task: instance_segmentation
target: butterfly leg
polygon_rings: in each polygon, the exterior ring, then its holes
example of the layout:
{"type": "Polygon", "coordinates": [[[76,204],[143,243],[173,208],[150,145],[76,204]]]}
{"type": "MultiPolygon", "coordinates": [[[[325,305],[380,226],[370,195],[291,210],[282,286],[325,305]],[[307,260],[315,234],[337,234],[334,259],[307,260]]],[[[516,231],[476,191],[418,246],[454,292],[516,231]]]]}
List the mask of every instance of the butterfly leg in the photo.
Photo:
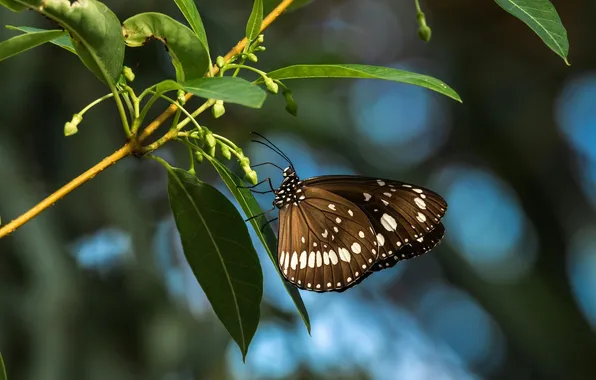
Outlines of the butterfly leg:
{"type": "Polygon", "coordinates": [[[264,212],[260,213],[256,215],[254,215],[246,219],[245,218],[245,222],[249,221],[260,216],[265,215],[270,212],[274,210],[275,208],[275,206],[270,209],[264,212]]]}
{"type": "Polygon", "coordinates": [[[240,188],[251,189],[251,193],[252,192],[260,194],[265,194],[274,192],[275,190],[272,185],[271,178],[267,178],[263,180],[254,185],[250,186],[237,186],[237,188],[240,188]],[[270,189],[271,190],[266,191],[264,191],[252,190],[256,187],[264,183],[268,182],[270,189]]]}
{"type": "Polygon", "coordinates": [[[276,220],[278,220],[278,218],[273,218],[275,219],[272,219],[268,221],[262,226],[261,226],[260,230],[262,234],[263,233],[263,229],[269,224],[276,220]]]}

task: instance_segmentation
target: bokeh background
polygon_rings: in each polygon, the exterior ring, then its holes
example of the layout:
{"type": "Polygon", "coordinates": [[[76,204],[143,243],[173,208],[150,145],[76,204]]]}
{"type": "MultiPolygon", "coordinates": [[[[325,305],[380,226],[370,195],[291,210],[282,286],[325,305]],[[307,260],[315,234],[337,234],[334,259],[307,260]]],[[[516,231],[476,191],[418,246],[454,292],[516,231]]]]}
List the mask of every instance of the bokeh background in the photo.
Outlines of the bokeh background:
{"type": "MultiPolygon", "coordinates": [[[[418,39],[414,5],[412,0],[320,0],[280,18],[266,33],[267,51],[260,55],[258,68],[269,70],[295,63],[362,63],[396,67],[432,75],[446,81],[463,97],[463,105],[419,87],[369,80],[309,80],[288,82],[300,107],[298,119],[286,114],[282,96],[270,97],[261,111],[228,105],[226,116],[216,121],[207,116],[200,122],[241,144],[254,162],[281,159],[261,146],[249,143],[251,130],[263,132],[291,157],[302,177],[324,174],[357,173],[414,182],[438,191],[449,201],[444,242],[429,254],[374,275],[359,286],[341,294],[302,293],[312,320],[312,336],[308,335],[257,239],[265,278],[263,316],[246,362],[215,316],[185,262],[168,204],[164,169],[153,162],[129,158],[109,169],[0,243],[0,346],[11,380],[248,379],[403,379],[407,380],[478,379],[596,379],[596,48],[595,1],[554,1],[569,34],[571,68],[545,46],[534,33],[491,1],[423,2],[434,37],[428,45],[418,39]]],[[[65,139],[61,128],[71,115],[107,91],[72,55],[49,44],[0,63],[0,215],[5,223],[122,145],[124,139],[113,104],[105,103],[88,112],[78,134],[65,139]]],[[[198,1],[214,56],[226,53],[242,35],[252,2],[236,0],[198,1]]],[[[127,51],[126,64],[136,71],[138,89],[174,74],[163,46],[151,43],[144,48],[127,51]]],[[[140,11],[162,11],[183,20],[172,2],[162,1],[108,2],[122,20],[140,11]]],[[[0,24],[49,26],[48,21],[33,12],[15,14],[0,8],[0,24]]],[[[160,154],[176,165],[187,167],[187,156],[182,147],[170,144],[160,154]]],[[[207,164],[198,167],[200,177],[228,192],[207,164]]],[[[262,169],[259,174],[279,182],[279,172],[262,169]]],[[[15,34],[2,28],[1,40],[15,34]]],[[[272,197],[261,196],[265,208],[272,197]]]]}

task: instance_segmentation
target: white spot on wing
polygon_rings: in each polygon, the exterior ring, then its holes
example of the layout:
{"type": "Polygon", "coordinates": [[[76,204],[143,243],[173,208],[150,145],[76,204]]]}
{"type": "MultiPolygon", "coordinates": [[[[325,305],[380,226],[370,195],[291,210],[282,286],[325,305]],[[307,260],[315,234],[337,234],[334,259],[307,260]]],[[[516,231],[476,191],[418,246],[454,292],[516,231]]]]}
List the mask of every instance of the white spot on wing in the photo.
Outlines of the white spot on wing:
{"type": "Polygon", "coordinates": [[[381,223],[386,230],[389,231],[395,231],[397,227],[397,223],[395,219],[391,216],[385,213],[384,213],[381,218],[381,223]]]}
{"type": "Polygon", "coordinates": [[[354,253],[358,254],[361,253],[361,247],[359,243],[355,242],[351,245],[351,249],[354,253]]]}
{"type": "Polygon", "coordinates": [[[336,219],[336,223],[339,223],[337,224],[341,223],[342,219],[341,221],[341,218],[337,217],[336,219]]]}
{"type": "Polygon", "coordinates": [[[419,212],[416,218],[418,218],[416,219],[422,223],[424,223],[426,220],[426,216],[422,213],[419,212]]]}
{"type": "Polygon", "coordinates": [[[327,251],[324,251],[323,256],[323,261],[325,265],[329,265],[330,260],[329,259],[329,255],[327,251]]]}
{"type": "Polygon", "coordinates": [[[320,267],[322,264],[322,258],[321,253],[322,252],[318,251],[316,253],[316,263],[317,267],[320,267]]]}
{"type": "Polygon", "coordinates": [[[363,231],[359,231],[359,236],[360,238],[364,238],[365,236],[365,235],[363,231]]]}
{"type": "Polygon", "coordinates": [[[415,188],[411,190],[415,191],[414,192],[421,194],[423,193],[423,190],[415,188]]]}
{"type": "Polygon", "coordinates": [[[336,254],[333,250],[330,250],[329,253],[329,257],[332,264],[335,265],[339,262],[338,258],[336,254]]]}
{"type": "Polygon", "coordinates": [[[377,180],[378,185],[380,186],[384,186],[385,184],[385,182],[379,179],[380,180],[377,180]]]}
{"type": "Polygon", "coordinates": [[[293,252],[291,259],[291,264],[290,264],[292,269],[295,270],[298,263],[298,259],[297,252],[293,252]]]}
{"type": "Polygon", "coordinates": [[[348,250],[347,249],[342,247],[338,249],[340,259],[343,261],[348,262],[351,260],[351,256],[348,250]]]}
{"type": "Polygon", "coordinates": [[[336,210],[336,206],[334,204],[330,204],[329,203],[328,208],[334,211],[336,210]]]}
{"type": "Polygon", "coordinates": [[[328,230],[326,228],[322,234],[322,237],[327,238],[328,234],[328,230]]]}
{"type": "Polygon", "coordinates": [[[414,197],[414,201],[419,208],[422,209],[426,209],[426,203],[420,198],[416,197],[415,199],[414,197]]]}
{"type": "Polygon", "coordinates": [[[372,197],[369,193],[363,193],[364,197],[365,197],[365,201],[369,201],[372,197]]]}
{"type": "Polygon", "coordinates": [[[308,265],[310,268],[314,268],[315,264],[315,252],[313,251],[314,252],[310,252],[308,261],[308,265]]]}
{"type": "Polygon", "coordinates": [[[382,194],[388,197],[391,197],[392,195],[392,194],[388,192],[384,192],[386,193],[384,193],[382,194]]]}
{"type": "Polygon", "coordinates": [[[386,201],[387,200],[382,199],[383,204],[386,206],[390,203],[386,201]]]}
{"type": "Polygon", "coordinates": [[[377,241],[379,246],[383,246],[385,242],[385,239],[383,235],[379,233],[378,235],[377,233],[377,241]]]}
{"type": "Polygon", "coordinates": [[[299,262],[300,260],[300,269],[304,269],[306,267],[307,263],[307,253],[306,251],[302,251],[300,257],[299,262]]]}
{"type": "Polygon", "coordinates": [[[302,243],[305,243],[305,238],[303,235],[301,238],[302,243]]]}
{"type": "Polygon", "coordinates": [[[352,216],[354,215],[352,211],[353,210],[348,209],[348,213],[351,217],[352,216]]]}

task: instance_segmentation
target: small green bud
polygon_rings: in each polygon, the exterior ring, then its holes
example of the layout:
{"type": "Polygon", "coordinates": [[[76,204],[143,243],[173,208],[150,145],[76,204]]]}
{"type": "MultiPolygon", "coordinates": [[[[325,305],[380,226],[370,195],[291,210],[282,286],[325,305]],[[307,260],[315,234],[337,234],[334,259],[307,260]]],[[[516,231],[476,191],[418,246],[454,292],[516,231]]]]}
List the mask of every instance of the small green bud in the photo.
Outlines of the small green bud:
{"type": "Polygon", "coordinates": [[[262,44],[264,41],[264,34],[259,34],[256,40],[256,41],[258,44],[262,44]]]}
{"type": "Polygon", "coordinates": [[[198,131],[192,131],[189,136],[191,138],[199,138],[200,136],[198,131]]]}
{"type": "Polygon", "coordinates": [[[204,158],[203,159],[203,154],[199,151],[195,151],[195,157],[198,163],[202,163],[204,158]]]}
{"type": "Polygon", "coordinates": [[[220,117],[225,113],[225,109],[224,104],[222,100],[217,100],[213,106],[212,109],[212,113],[215,118],[219,118],[220,117]]]}
{"type": "Polygon", "coordinates": [[[266,87],[271,93],[276,94],[277,94],[279,87],[277,83],[276,83],[270,78],[266,76],[264,78],[264,82],[266,86],[266,87]]]}
{"type": "Polygon", "coordinates": [[[220,145],[220,149],[223,157],[229,160],[230,158],[231,160],[231,152],[229,147],[225,145],[220,145]]]}
{"type": "Polygon", "coordinates": [[[216,144],[216,140],[212,133],[209,131],[205,134],[204,139],[206,144],[208,148],[215,148],[216,144]]]}
{"type": "Polygon", "coordinates": [[[216,151],[216,147],[214,146],[212,147],[208,147],[205,152],[205,153],[211,157],[215,157],[216,151]]]}
{"type": "Polygon", "coordinates": [[[71,120],[71,121],[65,123],[64,130],[64,135],[66,136],[70,136],[76,134],[78,131],[78,126],[83,119],[83,117],[79,114],[74,114],[71,120]]]}
{"type": "Polygon", "coordinates": [[[246,58],[251,61],[256,63],[257,61],[258,63],[258,59],[256,55],[252,53],[248,53],[247,55],[246,53],[246,58]]]}
{"type": "Polygon", "coordinates": [[[286,108],[285,108],[287,112],[294,116],[297,116],[297,104],[294,99],[290,90],[285,90],[283,93],[286,103],[286,108]]]}
{"type": "Polygon", "coordinates": [[[254,185],[256,185],[258,182],[258,176],[256,172],[257,171],[251,170],[246,172],[245,179],[250,183],[254,185]]]}
{"type": "Polygon", "coordinates": [[[419,27],[418,34],[421,40],[422,40],[425,42],[429,42],[431,38],[432,32],[431,28],[426,25],[424,25],[419,27]]]}
{"type": "Polygon", "coordinates": [[[224,57],[220,56],[219,55],[216,59],[216,65],[220,68],[224,67],[225,63],[224,57]]]}
{"type": "Polygon", "coordinates": [[[423,12],[419,11],[417,14],[417,20],[419,25],[418,34],[421,39],[425,42],[429,42],[432,34],[431,28],[427,26],[425,15],[423,12]]]}
{"type": "Polygon", "coordinates": [[[266,47],[264,46],[258,46],[254,48],[253,51],[255,52],[266,51],[266,47]]]}
{"type": "Polygon", "coordinates": [[[124,66],[123,69],[122,73],[128,82],[130,82],[134,81],[135,77],[135,75],[131,68],[124,66]]]}
{"type": "Polygon", "coordinates": [[[186,104],[185,91],[183,90],[178,90],[177,93],[177,100],[180,105],[183,106],[186,104]]]}

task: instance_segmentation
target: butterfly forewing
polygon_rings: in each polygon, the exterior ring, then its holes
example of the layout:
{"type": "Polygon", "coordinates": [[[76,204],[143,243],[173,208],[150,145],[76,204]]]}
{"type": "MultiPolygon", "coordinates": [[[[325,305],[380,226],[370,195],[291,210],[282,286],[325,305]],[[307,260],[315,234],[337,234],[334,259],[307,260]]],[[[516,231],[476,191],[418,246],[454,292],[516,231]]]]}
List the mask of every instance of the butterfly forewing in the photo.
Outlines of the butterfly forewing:
{"type": "Polygon", "coordinates": [[[422,187],[396,181],[355,176],[327,176],[308,179],[304,181],[304,185],[324,189],[350,201],[359,207],[367,216],[375,231],[378,245],[380,265],[376,265],[375,269],[392,266],[397,261],[414,257],[424,253],[436,245],[445,233],[440,221],[448,206],[443,198],[434,192],[422,187]]]}
{"type": "Polygon", "coordinates": [[[370,273],[370,269],[377,261],[378,254],[377,242],[373,228],[365,212],[349,200],[319,187],[304,186],[301,191],[300,201],[289,202],[280,208],[280,232],[278,250],[278,259],[280,268],[286,279],[301,288],[317,291],[342,291],[359,282],[370,273]]]}

